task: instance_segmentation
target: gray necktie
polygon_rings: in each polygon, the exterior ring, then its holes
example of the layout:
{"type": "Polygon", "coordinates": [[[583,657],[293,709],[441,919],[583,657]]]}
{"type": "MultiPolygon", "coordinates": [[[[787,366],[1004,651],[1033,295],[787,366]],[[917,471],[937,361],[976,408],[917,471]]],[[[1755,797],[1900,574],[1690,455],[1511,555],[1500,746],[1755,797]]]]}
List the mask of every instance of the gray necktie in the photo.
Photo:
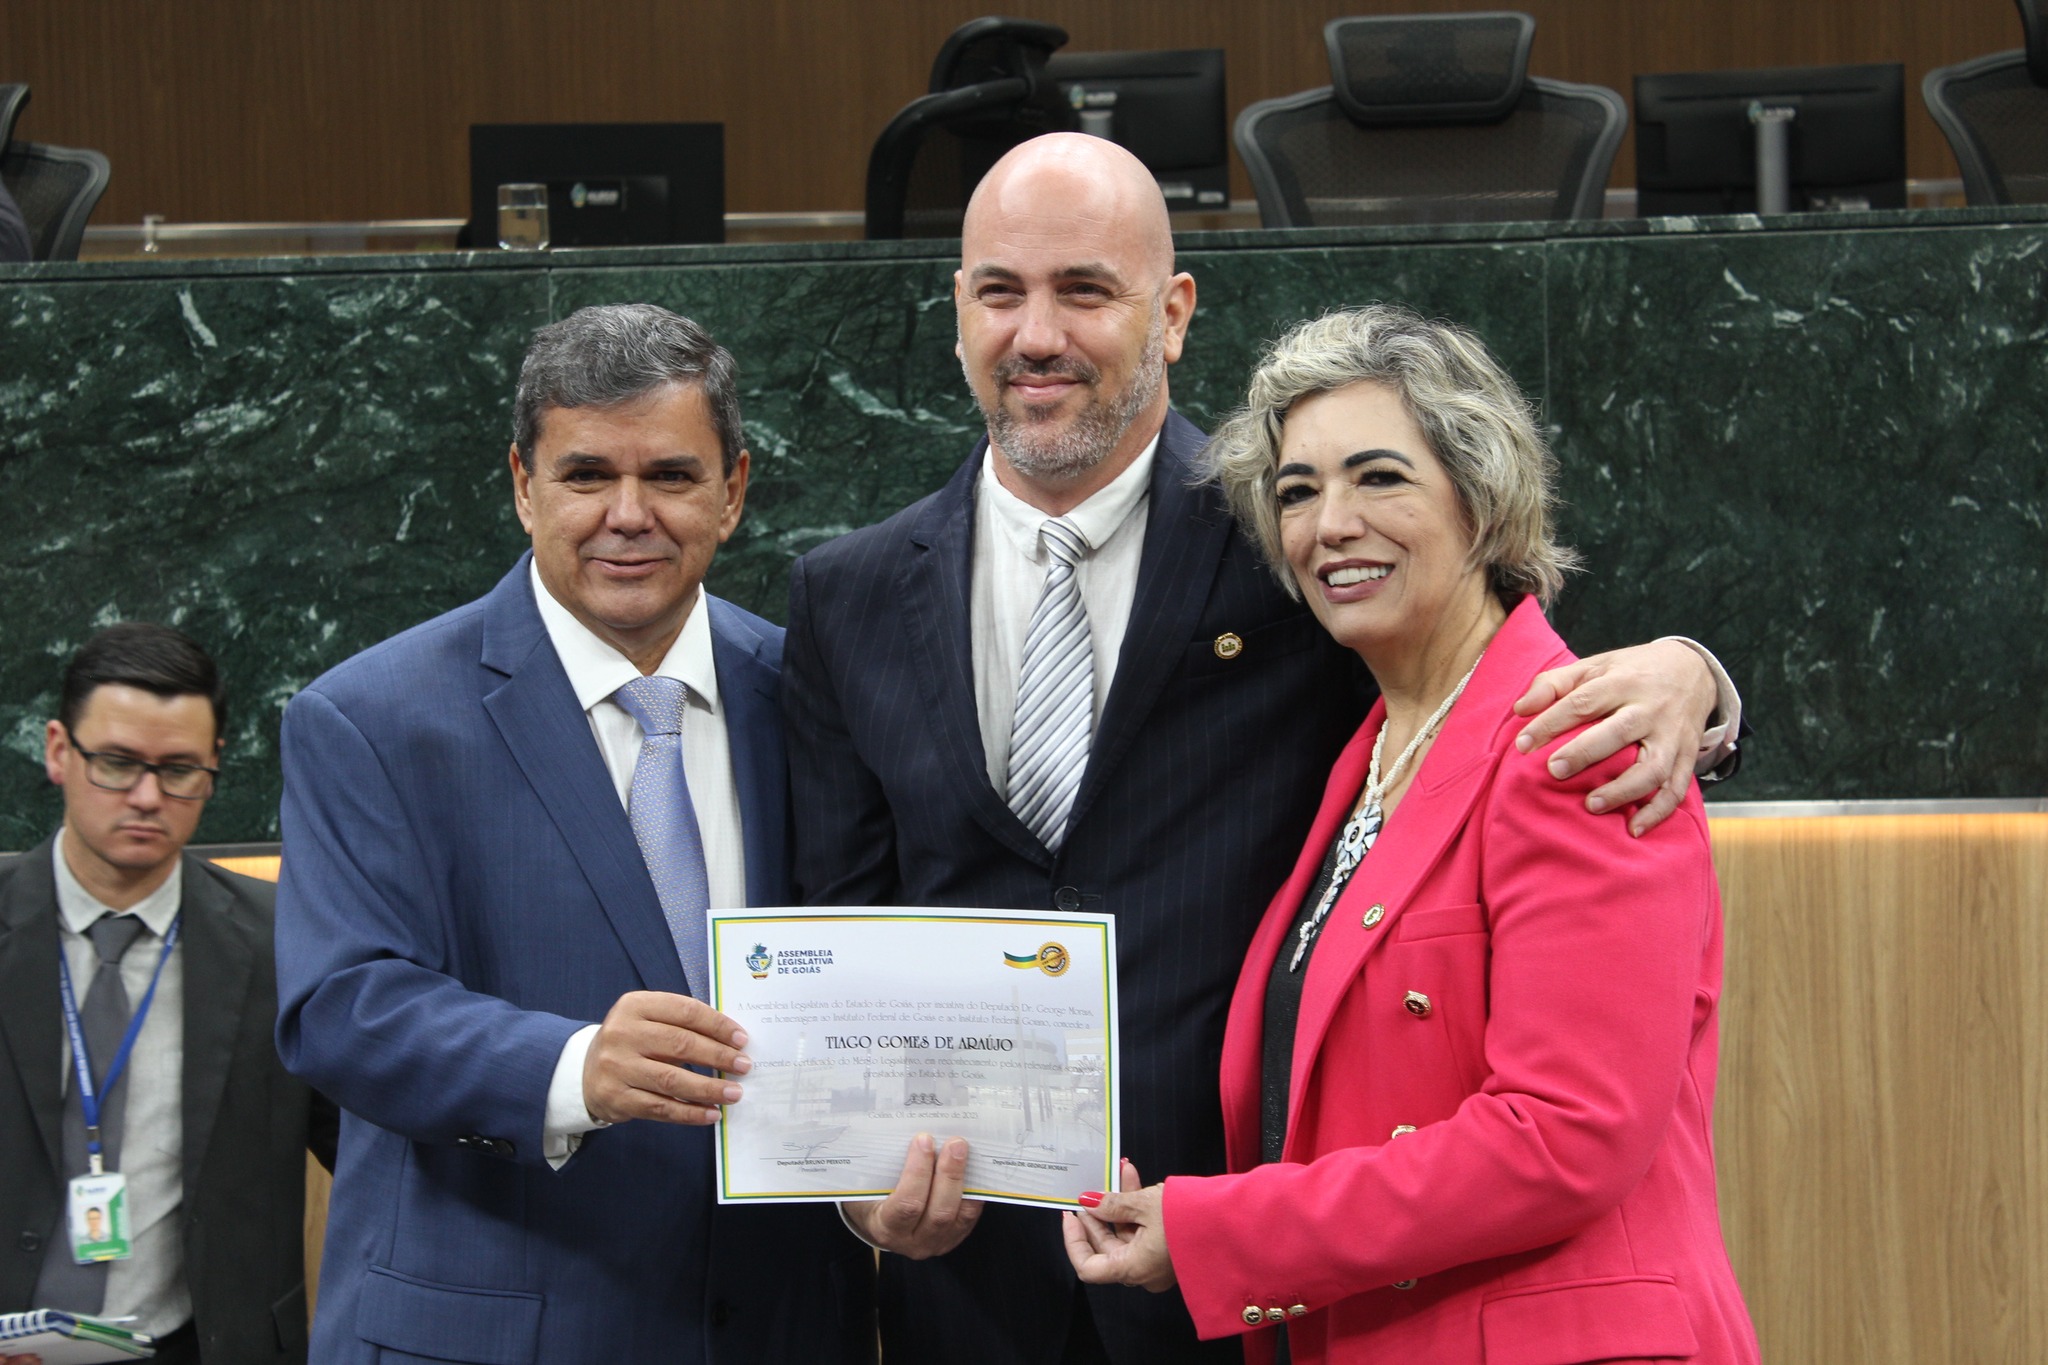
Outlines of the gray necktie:
{"type": "Polygon", "coordinates": [[[680,680],[656,676],[637,678],[615,691],[611,698],[639,722],[645,735],[629,795],[629,818],[658,896],[692,995],[709,1000],[705,919],[709,904],[708,873],[701,836],[682,761],[679,737],[688,690],[680,680]]]}
{"type": "MultiPolygon", "coordinates": [[[[132,1008],[121,974],[121,959],[147,927],[133,914],[103,916],[86,929],[99,961],[79,1006],[79,1022],[84,1035],[100,1107],[100,1139],[104,1170],[118,1172],[129,1066],[109,1092],[100,1088],[129,1024],[132,1008]]],[[[34,1307],[52,1307],[74,1312],[98,1313],[103,1305],[108,1263],[78,1265],[72,1258],[67,1220],[61,1202],[58,1225],[48,1246],[32,1302],[34,1307]]],[[[89,1159],[81,1095],[74,1071],[70,1078],[63,1115],[63,1181],[88,1173],[89,1159]]]]}
{"type": "Polygon", "coordinates": [[[1092,639],[1075,567],[1088,548],[1078,530],[1063,517],[1044,521],[1040,533],[1050,561],[1026,637],[1011,735],[1008,804],[1048,849],[1058,850],[1087,763],[1092,734],[1094,685],[1092,639]]]}

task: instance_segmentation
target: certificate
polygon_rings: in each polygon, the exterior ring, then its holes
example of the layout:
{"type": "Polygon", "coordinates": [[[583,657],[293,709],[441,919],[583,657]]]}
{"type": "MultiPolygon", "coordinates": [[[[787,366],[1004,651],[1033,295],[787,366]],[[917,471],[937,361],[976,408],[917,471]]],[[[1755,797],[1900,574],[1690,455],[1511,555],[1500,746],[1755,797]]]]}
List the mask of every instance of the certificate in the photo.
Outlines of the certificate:
{"type": "Polygon", "coordinates": [[[1072,1207],[1085,1190],[1114,1189],[1119,1146],[1116,958],[1113,921],[1108,915],[917,909],[832,911],[759,909],[711,913],[712,1005],[737,1021],[749,1036],[744,1050],[753,1061],[740,1102],[724,1107],[717,1134],[719,1202],[804,1202],[881,1197],[892,1191],[915,1133],[968,1139],[967,1194],[977,1198],[1028,1205],[1072,1207]]]}

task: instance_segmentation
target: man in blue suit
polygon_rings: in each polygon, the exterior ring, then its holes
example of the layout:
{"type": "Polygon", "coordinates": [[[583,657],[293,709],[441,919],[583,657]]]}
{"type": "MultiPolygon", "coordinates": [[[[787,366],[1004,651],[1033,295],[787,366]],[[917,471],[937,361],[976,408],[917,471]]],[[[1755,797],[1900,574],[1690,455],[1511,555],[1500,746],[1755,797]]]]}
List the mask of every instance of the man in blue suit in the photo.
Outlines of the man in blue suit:
{"type": "Polygon", "coordinates": [[[487,596],[367,650],[314,682],[287,707],[282,738],[284,859],[278,906],[279,1047],[286,1063],[345,1109],[312,1352],[320,1362],[753,1362],[873,1360],[871,1256],[827,1208],[727,1209],[714,1204],[710,1123],[742,1090],[744,1033],[702,1001],[705,908],[786,902],[787,786],[776,706],[782,631],[702,591],[703,572],[740,519],[748,479],[731,357],[691,321],[637,304],[585,310],[538,332],[521,369],[509,463],[516,506],[534,547],[487,596]]]}

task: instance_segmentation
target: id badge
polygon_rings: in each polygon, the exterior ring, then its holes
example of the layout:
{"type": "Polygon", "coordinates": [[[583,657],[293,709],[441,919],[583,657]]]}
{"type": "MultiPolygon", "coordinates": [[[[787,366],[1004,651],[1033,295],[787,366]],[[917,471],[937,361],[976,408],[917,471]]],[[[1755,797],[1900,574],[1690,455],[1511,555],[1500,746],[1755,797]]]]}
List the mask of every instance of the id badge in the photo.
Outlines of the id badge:
{"type": "Polygon", "coordinates": [[[125,1177],[117,1173],[80,1176],[69,1181],[68,1224],[71,1246],[75,1262],[85,1264],[126,1259],[131,1256],[125,1177]]]}

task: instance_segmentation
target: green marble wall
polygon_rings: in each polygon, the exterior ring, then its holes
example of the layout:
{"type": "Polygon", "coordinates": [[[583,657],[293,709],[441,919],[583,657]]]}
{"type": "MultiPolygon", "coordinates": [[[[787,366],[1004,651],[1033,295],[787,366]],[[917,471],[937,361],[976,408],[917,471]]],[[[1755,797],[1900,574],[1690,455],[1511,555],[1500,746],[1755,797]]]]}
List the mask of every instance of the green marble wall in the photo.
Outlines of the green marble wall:
{"type": "MultiPolygon", "coordinates": [[[[1568,635],[1586,649],[1677,630],[1714,644],[1744,686],[1760,730],[1734,796],[1749,799],[2040,795],[2048,791],[2048,412],[2047,213],[2020,210],[1819,220],[1710,220],[1655,234],[1636,224],[1200,235],[1181,244],[1201,293],[1188,353],[1171,378],[1178,405],[1200,422],[1230,407],[1261,344],[1289,322],[1338,304],[1390,298],[1473,325],[1543,405],[1567,472],[1568,530],[1591,560],[1558,612],[1568,635]]],[[[512,374],[529,330],[586,303],[650,299],[700,319],[738,355],[755,473],[746,521],[713,570],[713,589],[779,619],[789,559],[826,538],[886,515],[944,480],[978,430],[952,350],[951,261],[941,246],[912,243],[565,253],[514,262],[494,256],[0,268],[0,544],[0,849],[33,843],[56,818],[39,754],[63,659],[97,624],[132,616],[173,621],[209,645],[231,677],[230,776],[200,832],[215,843],[275,838],[276,720],[293,691],[347,654],[487,589],[521,548],[504,471],[512,374]]]]}
{"type": "Polygon", "coordinates": [[[2048,287],[2048,229],[2036,223],[1851,232],[1723,233],[1684,239],[1608,239],[1561,243],[1551,255],[1551,419],[1559,425],[1573,531],[1595,572],[1566,599],[1560,622],[1573,639],[1604,646],[1643,631],[1692,633],[1720,648],[1757,711],[1756,764],[1729,794],[1735,798],[2048,795],[2048,287]]]}

